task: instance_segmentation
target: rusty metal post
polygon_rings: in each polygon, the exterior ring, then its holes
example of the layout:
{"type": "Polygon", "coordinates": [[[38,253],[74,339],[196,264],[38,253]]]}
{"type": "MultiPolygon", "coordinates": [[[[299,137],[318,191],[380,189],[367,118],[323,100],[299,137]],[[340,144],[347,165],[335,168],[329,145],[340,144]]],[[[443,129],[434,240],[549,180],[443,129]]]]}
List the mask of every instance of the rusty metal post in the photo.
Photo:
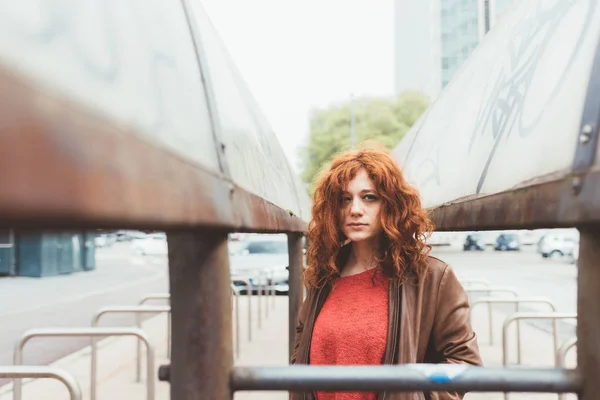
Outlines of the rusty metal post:
{"type": "Polygon", "coordinates": [[[167,233],[169,252],[172,327],[172,349],[169,375],[171,387],[170,398],[185,400],[202,400],[206,399],[227,400],[233,399],[229,378],[233,364],[231,296],[227,242],[227,233],[208,231],[202,232],[188,231],[167,233]]]}
{"type": "Polygon", "coordinates": [[[580,395],[580,399],[594,399],[600,392],[600,347],[597,342],[600,335],[600,296],[600,269],[598,265],[600,258],[600,227],[591,227],[580,227],[580,247],[578,264],[578,295],[577,348],[577,361],[582,380],[582,391],[580,395]]]}
{"type": "Polygon", "coordinates": [[[298,313],[302,304],[303,298],[303,286],[302,282],[303,264],[303,256],[302,235],[297,233],[288,233],[289,274],[288,282],[289,316],[289,357],[291,358],[294,345],[295,335],[295,330],[298,313]]]}

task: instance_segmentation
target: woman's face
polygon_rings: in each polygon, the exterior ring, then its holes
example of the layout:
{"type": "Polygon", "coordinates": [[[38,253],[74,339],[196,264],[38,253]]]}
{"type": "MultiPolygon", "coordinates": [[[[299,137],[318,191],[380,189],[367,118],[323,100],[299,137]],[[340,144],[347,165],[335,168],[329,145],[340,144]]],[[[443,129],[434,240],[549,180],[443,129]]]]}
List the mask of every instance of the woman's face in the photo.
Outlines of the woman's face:
{"type": "Polygon", "coordinates": [[[377,193],[373,182],[365,169],[361,169],[349,184],[342,196],[340,220],[340,228],[346,237],[352,241],[356,242],[374,239],[381,233],[382,229],[380,218],[381,201],[380,197],[377,193]]]}

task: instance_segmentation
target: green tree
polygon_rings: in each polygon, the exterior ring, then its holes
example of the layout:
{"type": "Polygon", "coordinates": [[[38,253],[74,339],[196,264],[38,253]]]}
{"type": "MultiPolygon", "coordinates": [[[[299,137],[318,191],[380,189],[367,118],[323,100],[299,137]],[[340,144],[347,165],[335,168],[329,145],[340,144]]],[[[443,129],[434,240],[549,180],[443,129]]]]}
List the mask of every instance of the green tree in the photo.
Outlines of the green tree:
{"type": "Polygon", "coordinates": [[[302,179],[307,183],[311,184],[311,192],[314,177],[322,168],[326,166],[336,154],[349,149],[351,145],[350,131],[351,121],[351,106],[354,110],[356,135],[358,144],[370,141],[377,142],[389,149],[395,147],[428,106],[428,99],[422,92],[409,91],[401,94],[396,98],[367,98],[355,99],[352,104],[349,101],[333,105],[327,108],[313,110],[310,119],[310,129],[308,142],[306,146],[300,149],[300,155],[302,171],[302,179]]]}

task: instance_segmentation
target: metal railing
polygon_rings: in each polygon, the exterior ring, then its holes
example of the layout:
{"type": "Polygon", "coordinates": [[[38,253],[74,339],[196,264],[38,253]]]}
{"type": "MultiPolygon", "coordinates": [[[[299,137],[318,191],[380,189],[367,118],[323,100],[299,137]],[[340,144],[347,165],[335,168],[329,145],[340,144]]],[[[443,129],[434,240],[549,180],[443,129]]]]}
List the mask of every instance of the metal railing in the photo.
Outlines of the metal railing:
{"type": "MultiPolygon", "coordinates": [[[[538,304],[546,304],[550,306],[552,312],[557,311],[555,306],[547,297],[513,297],[509,298],[489,297],[486,297],[475,300],[471,305],[471,313],[477,304],[487,304],[489,329],[489,343],[493,346],[493,329],[492,304],[509,304],[514,303],[515,307],[515,312],[519,312],[519,306],[521,303],[538,304]]],[[[518,363],[520,363],[520,324],[517,320],[517,337],[518,359],[518,363]]]]}
{"type": "Polygon", "coordinates": [[[493,293],[506,293],[511,294],[516,297],[518,295],[515,289],[511,287],[503,286],[490,286],[483,288],[466,288],[465,290],[469,296],[471,293],[487,293],[489,296],[493,293]]]}
{"type": "Polygon", "coordinates": [[[271,268],[267,267],[266,269],[270,272],[270,290],[271,302],[271,306],[273,310],[275,309],[276,301],[276,293],[275,272],[275,268],[271,268]]]}
{"type": "Polygon", "coordinates": [[[58,380],[64,384],[68,390],[71,400],[82,400],[82,395],[80,385],[72,375],[60,369],[46,366],[28,366],[19,365],[15,366],[0,366],[0,379],[18,379],[19,381],[24,378],[42,379],[47,378],[58,380]]]}
{"type": "MultiPolygon", "coordinates": [[[[235,346],[235,352],[236,358],[239,358],[240,346],[240,342],[239,335],[240,337],[239,310],[239,292],[236,286],[232,282],[230,285],[233,295],[235,299],[235,336],[234,340],[235,346]]],[[[232,309],[233,307],[233,301],[232,303],[232,309]]]]}
{"type": "Polygon", "coordinates": [[[483,285],[481,286],[488,287],[490,282],[486,279],[480,278],[466,278],[464,279],[458,278],[460,283],[464,286],[483,285]]]}
{"type": "MultiPolygon", "coordinates": [[[[54,328],[34,329],[26,331],[21,337],[15,346],[14,357],[14,365],[21,365],[23,361],[23,349],[26,343],[31,339],[35,337],[88,337],[92,338],[112,336],[132,336],[140,338],[145,343],[147,352],[147,400],[154,400],[155,396],[155,387],[154,372],[155,368],[154,357],[154,350],[147,336],[144,331],[138,328],[107,328],[85,327],[83,328],[54,328]]],[[[97,382],[97,370],[93,359],[91,367],[91,378],[90,399],[96,400],[97,382]]],[[[22,400],[22,384],[21,379],[16,379],[13,388],[14,400],[22,400]]]]}
{"type": "MultiPolygon", "coordinates": [[[[271,300],[271,306],[273,310],[275,308],[276,298],[276,293],[274,279],[274,269],[269,267],[264,267],[256,271],[256,273],[259,277],[258,282],[259,308],[259,316],[262,312],[262,306],[263,290],[265,296],[270,296],[271,300]],[[264,284],[262,278],[264,275],[264,284]]],[[[265,314],[265,318],[269,318],[269,302],[268,297],[264,299],[265,314]]]]}
{"type": "Polygon", "coordinates": [[[269,285],[268,268],[264,267],[258,271],[259,279],[260,284],[261,282],[261,292],[264,291],[263,296],[264,294],[264,303],[265,321],[269,316],[269,297],[267,297],[271,295],[271,285],[269,285]],[[264,277],[264,284],[262,279],[259,278],[262,276],[264,277]]]}
{"type": "Polygon", "coordinates": [[[504,321],[502,333],[502,340],[503,362],[504,366],[508,365],[508,329],[512,323],[512,322],[521,320],[552,320],[553,342],[553,349],[555,361],[555,365],[557,365],[558,337],[556,321],[564,319],[577,319],[577,313],[555,313],[517,313],[510,316],[504,321]]]}
{"type": "MultiPolygon", "coordinates": [[[[577,345],[577,337],[573,337],[562,344],[559,348],[556,354],[556,363],[558,368],[565,368],[566,362],[566,356],[569,350],[577,345]]],[[[567,398],[563,394],[559,394],[558,397],[559,400],[564,400],[567,398]]]]}
{"type": "MultiPolygon", "coordinates": [[[[138,305],[141,306],[147,302],[153,300],[169,300],[170,304],[170,293],[154,293],[145,296],[139,301],[138,305]]],[[[141,368],[142,370],[141,361],[141,341],[137,339],[137,348],[136,352],[137,356],[136,369],[136,381],[141,383],[141,368]]],[[[167,315],[167,358],[170,359],[171,357],[171,315],[170,311],[167,315]]],[[[135,314],[136,320],[136,326],[141,329],[142,329],[141,315],[138,313],[135,314]]]]}
{"type": "Polygon", "coordinates": [[[251,282],[247,279],[234,278],[237,281],[243,282],[246,286],[246,295],[248,298],[248,342],[252,341],[252,294],[253,290],[251,282]]]}
{"type": "Polygon", "coordinates": [[[253,390],[288,391],[303,392],[316,390],[327,391],[379,391],[383,389],[391,391],[410,391],[441,392],[445,391],[472,392],[500,392],[504,391],[550,393],[576,392],[581,388],[577,370],[541,368],[486,368],[457,364],[404,364],[391,366],[325,366],[301,365],[266,367],[233,367],[230,384],[233,391],[253,390]]]}
{"type": "MultiPolygon", "coordinates": [[[[92,327],[97,327],[102,316],[109,314],[136,314],[136,323],[140,324],[136,327],[142,330],[139,315],[149,313],[153,314],[160,313],[165,313],[170,314],[170,306],[160,305],[156,306],[114,306],[102,308],[95,313],[92,319],[92,327]]],[[[141,382],[141,346],[139,346],[140,340],[138,338],[136,349],[136,382],[141,382]]],[[[97,342],[96,338],[92,338],[91,349],[91,356],[92,368],[94,372],[97,367],[97,342]]]]}

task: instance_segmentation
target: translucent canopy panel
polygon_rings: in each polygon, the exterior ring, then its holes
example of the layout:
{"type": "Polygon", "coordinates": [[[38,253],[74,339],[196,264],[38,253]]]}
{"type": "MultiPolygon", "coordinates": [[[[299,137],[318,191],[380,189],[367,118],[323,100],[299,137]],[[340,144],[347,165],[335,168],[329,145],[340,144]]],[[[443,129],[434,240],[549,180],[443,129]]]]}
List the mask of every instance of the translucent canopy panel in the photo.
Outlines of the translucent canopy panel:
{"type": "Polygon", "coordinates": [[[157,227],[210,225],[249,231],[303,231],[310,216],[310,201],[306,191],[291,167],[276,136],[253,98],[198,1],[156,0],[61,2],[0,0],[0,87],[3,93],[0,121],[0,147],[13,150],[0,160],[0,220],[43,220],[54,223],[157,227]]]}
{"type": "MultiPolygon", "coordinates": [[[[567,177],[571,174],[584,141],[580,137],[584,112],[600,95],[597,88],[593,90],[593,82],[599,78],[593,71],[600,34],[600,4],[595,0],[536,0],[519,2],[490,32],[439,97],[394,150],[393,155],[411,183],[419,189],[425,206],[430,208],[459,203],[567,177]]],[[[599,109],[591,118],[594,124],[591,136],[596,134],[599,109]]],[[[446,218],[444,224],[453,225],[446,218]]]]}

